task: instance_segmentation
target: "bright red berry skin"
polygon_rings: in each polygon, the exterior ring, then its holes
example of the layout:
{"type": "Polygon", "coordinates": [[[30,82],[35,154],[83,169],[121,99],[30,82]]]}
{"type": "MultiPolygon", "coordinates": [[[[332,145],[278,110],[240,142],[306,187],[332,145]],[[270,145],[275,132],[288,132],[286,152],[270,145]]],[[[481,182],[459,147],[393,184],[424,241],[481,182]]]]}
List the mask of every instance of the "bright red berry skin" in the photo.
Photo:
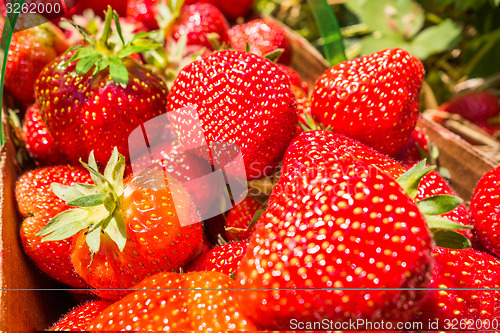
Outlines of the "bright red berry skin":
{"type": "Polygon", "coordinates": [[[500,226],[498,222],[500,218],[500,214],[498,208],[500,205],[500,167],[496,167],[488,172],[481,178],[476,187],[470,205],[470,212],[471,218],[474,228],[475,237],[491,252],[498,256],[500,255],[500,226]]]}
{"type": "Polygon", "coordinates": [[[57,144],[73,164],[78,164],[80,159],[86,160],[92,150],[99,165],[105,165],[111,154],[113,147],[118,147],[119,152],[129,159],[129,152],[128,141],[129,134],[143,123],[166,112],[167,94],[167,88],[160,78],[132,59],[125,60],[125,65],[129,73],[129,83],[124,89],[110,78],[108,69],[98,73],[93,77],[91,72],[83,75],[75,75],[76,62],[72,62],[66,66],[62,65],[71,57],[71,52],[56,59],[42,71],[35,84],[36,96],[42,118],[57,144]]]}
{"type": "Polygon", "coordinates": [[[429,140],[425,133],[421,129],[415,128],[409,140],[402,149],[398,152],[394,158],[399,161],[405,166],[409,168],[418,163],[425,158],[425,154],[429,154],[429,140]]]}
{"type": "Polygon", "coordinates": [[[55,182],[70,186],[75,183],[91,183],[91,179],[87,170],[81,167],[62,166],[33,170],[20,177],[16,185],[16,198],[21,215],[25,218],[21,226],[20,235],[25,252],[35,263],[40,269],[51,277],[74,288],[87,288],[85,281],[77,275],[70,260],[71,246],[71,239],[60,241],[54,241],[42,242],[42,238],[35,236],[54,216],[70,208],[67,204],[55,195],[50,187],[51,183],[55,182]]]}
{"type": "Polygon", "coordinates": [[[279,59],[278,60],[279,63],[286,65],[290,64],[292,55],[292,50],[290,40],[289,40],[283,27],[278,23],[273,21],[258,19],[250,22],[232,27],[228,32],[230,44],[236,50],[245,51],[248,43],[250,47],[251,52],[263,57],[267,54],[280,48],[284,50],[279,59]]]}
{"type": "Polygon", "coordinates": [[[83,0],[79,1],[78,5],[75,7],[76,13],[82,13],[85,9],[89,8],[93,10],[97,15],[104,16],[104,15],[109,5],[121,16],[125,16],[127,1],[119,0],[107,0],[103,1],[99,0],[83,0]]]}
{"type": "Polygon", "coordinates": [[[248,229],[258,209],[262,207],[261,203],[251,196],[247,196],[244,200],[230,210],[229,211],[226,216],[225,226],[226,230],[226,238],[231,241],[245,241],[249,239],[253,233],[255,226],[252,226],[252,228],[248,229]]]}
{"type": "MultiPolygon", "coordinates": [[[[290,67],[280,64],[278,64],[278,65],[282,71],[283,70],[288,76],[289,77],[292,88],[296,88],[301,89],[305,96],[307,97],[309,93],[309,86],[307,82],[303,80],[300,76],[295,70],[290,67]]],[[[296,97],[299,98],[299,96],[296,97]]]]}
{"type": "Polygon", "coordinates": [[[103,311],[103,310],[113,303],[111,301],[103,300],[99,300],[97,301],[89,302],[80,306],[79,306],[72,310],[51,327],[48,331],[86,331],[87,325],[103,311]]]}
{"type": "Polygon", "coordinates": [[[405,321],[410,319],[424,293],[416,291],[331,291],[307,290],[287,291],[282,289],[350,288],[425,288],[430,281],[433,264],[431,253],[432,240],[424,220],[417,207],[393,179],[374,167],[353,159],[343,159],[320,164],[311,164],[288,182],[281,179],[274,191],[275,198],[257,223],[256,229],[235,277],[239,287],[255,289],[251,292],[241,293],[240,300],[245,305],[250,317],[264,329],[286,329],[293,318],[302,321],[312,321],[318,318],[340,321],[363,319],[371,321],[405,321]],[[261,291],[270,288],[274,291],[261,291]]]}
{"type": "Polygon", "coordinates": [[[38,106],[34,103],[26,112],[24,121],[23,134],[26,144],[26,148],[30,154],[35,160],[37,164],[41,166],[62,165],[67,164],[68,160],[60,150],[43,122],[38,106]]]}
{"type": "Polygon", "coordinates": [[[159,29],[158,23],[156,19],[156,15],[158,14],[157,5],[159,2],[159,0],[128,0],[126,12],[127,16],[132,18],[142,23],[146,26],[148,30],[155,30],[159,29]]]}
{"type": "Polygon", "coordinates": [[[34,84],[40,72],[59,55],[65,51],[69,46],[62,31],[56,26],[49,22],[26,30],[19,31],[13,34],[11,45],[8,51],[8,58],[5,76],[5,86],[9,93],[26,105],[32,104],[35,100],[34,84]]]}
{"type": "Polygon", "coordinates": [[[498,319],[500,312],[500,296],[498,290],[487,290],[491,288],[499,288],[500,261],[493,256],[471,249],[457,250],[434,247],[432,251],[436,263],[430,288],[439,288],[444,290],[429,290],[416,320],[425,323],[438,321],[440,330],[456,330],[457,328],[469,330],[484,329],[491,326],[494,331],[493,320],[498,319]],[[455,288],[460,290],[446,290],[455,288]]]}
{"type": "Polygon", "coordinates": [[[408,52],[401,49],[389,49],[344,62],[334,66],[325,72],[316,82],[312,95],[312,113],[316,120],[327,126],[331,126],[332,130],[354,138],[388,155],[396,154],[408,141],[415,127],[418,116],[420,90],[424,76],[424,69],[422,63],[408,52]]]}
{"type": "Polygon", "coordinates": [[[229,26],[227,21],[222,13],[213,5],[206,3],[195,3],[195,4],[183,6],[180,15],[176,20],[170,33],[166,33],[169,35],[171,34],[174,40],[179,40],[183,34],[187,34],[187,45],[199,45],[204,46],[210,50],[215,49],[208,38],[208,34],[215,33],[219,36],[218,40],[221,45],[229,42],[228,32],[229,26]]]}
{"type": "Polygon", "coordinates": [[[218,246],[203,254],[186,267],[186,272],[203,271],[215,271],[230,275],[236,272],[239,265],[248,246],[248,242],[234,242],[218,246]]]}
{"type": "Polygon", "coordinates": [[[204,3],[209,3],[219,8],[224,14],[224,15],[230,19],[235,19],[239,17],[247,14],[251,8],[255,0],[234,0],[230,1],[220,0],[186,0],[185,3],[195,3],[199,2],[204,3]]]}
{"type": "MultiPolygon", "coordinates": [[[[295,133],[298,119],[296,101],[287,76],[273,63],[254,54],[237,51],[220,51],[192,63],[183,69],[177,77],[168,98],[168,111],[185,110],[189,119],[199,123],[209,148],[215,142],[228,142],[240,148],[248,179],[261,179],[269,169],[274,167],[278,164],[295,133]]],[[[181,142],[199,140],[199,133],[183,123],[182,116],[175,116],[181,142]]]]}
{"type": "Polygon", "coordinates": [[[478,124],[487,123],[488,119],[500,115],[500,106],[498,97],[493,93],[486,91],[477,91],[473,92],[465,93],[454,98],[448,102],[440,106],[439,109],[448,112],[457,114],[470,121],[478,124]]]}
{"type": "Polygon", "coordinates": [[[90,331],[142,331],[146,330],[159,331],[254,331],[255,327],[242,313],[242,309],[245,305],[237,303],[236,298],[237,290],[231,290],[236,287],[234,281],[227,275],[217,272],[196,272],[181,274],[163,272],[144,279],[131,294],[116,302],[106,309],[86,328],[90,331]]]}

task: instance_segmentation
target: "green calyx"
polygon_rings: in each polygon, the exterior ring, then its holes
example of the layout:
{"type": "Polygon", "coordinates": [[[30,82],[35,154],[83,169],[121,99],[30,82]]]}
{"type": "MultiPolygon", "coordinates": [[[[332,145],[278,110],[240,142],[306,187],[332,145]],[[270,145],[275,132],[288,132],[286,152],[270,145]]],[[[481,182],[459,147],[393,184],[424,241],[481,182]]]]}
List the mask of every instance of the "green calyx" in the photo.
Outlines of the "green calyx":
{"type": "Polygon", "coordinates": [[[125,88],[128,84],[129,80],[128,70],[124,62],[130,55],[156,49],[163,46],[148,38],[156,32],[140,33],[136,34],[130,41],[126,42],[123,36],[118,14],[109,6],[106,14],[104,31],[98,40],[83,27],[71,23],[82,35],[86,45],[82,46],[73,46],[67,52],[77,51],[73,55],[64,65],[78,61],[75,70],[77,75],[84,75],[93,69],[92,76],[104,70],[109,68],[109,73],[113,81],[125,88]],[[116,44],[109,41],[113,33],[117,33],[119,37],[120,43],[116,44]],[[111,27],[114,20],[116,27],[116,32],[113,31],[111,27]]]}
{"type": "Polygon", "coordinates": [[[176,20],[181,14],[181,9],[184,3],[184,0],[169,0],[165,3],[161,1],[157,3],[157,14],[155,18],[161,30],[169,30],[174,24],[176,20]]]}
{"type": "Polygon", "coordinates": [[[43,237],[43,241],[57,241],[71,237],[81,231],[86,230],[86,242],[92,254],[99,251],[101,237],[101,233],[106,233],[117,245],[121,252],[124,248],[127,238],[124,220],[118,209],[124,190],[123,180],[125,165],[124,158],[115,148],[103,174],[100,173],[92,151],[88,163],[81,162],[90,173],[94,184],[77,183],[72,186],[63,185],[58,183],[52,183],[51,188],[56,195],[70,206],[75,208],[64,211],[52,218],[49,222],[36,236],[43,237]]]}
{"type": "MultiPolygon", "coordinates": [[[[462,200],[454,196],[448,195],[436,195],[417,202],[417,206],[424,217],[431,232],[435,243],[437,246],[456,249],[463,249],[471,247],[470,240],[466,237],[459,233],[454,230],[462,230],[471,229],[473,226],[464,226],[451,221],[451,220],[438,216],[450,212],[462,203],[462,200]]],[[[412,200],[415,200],[418,193],[418,189],[421,179],[436,167],[426,167],[426,160],[424,159],[397,179],[397,183],[401,186],[412,200]]]]}

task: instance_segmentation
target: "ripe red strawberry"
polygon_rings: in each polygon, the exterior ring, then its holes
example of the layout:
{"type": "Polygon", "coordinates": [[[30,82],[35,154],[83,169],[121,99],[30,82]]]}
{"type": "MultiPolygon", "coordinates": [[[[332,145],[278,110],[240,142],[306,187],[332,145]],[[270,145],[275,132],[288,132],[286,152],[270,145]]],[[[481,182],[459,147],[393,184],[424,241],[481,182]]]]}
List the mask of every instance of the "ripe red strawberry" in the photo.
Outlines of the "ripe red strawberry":
{"type": "Polygon", "coordinates": [[[225,235],[228,240],[232,241],[236,240],[243,241],[249,240],[255,228],[254,226],[248,229],[257,211],[262,207],[261,203],[251,196],[247,196],[244,200],[227,212],[225,224],[226,233],[225,235]]]}
{"type": "Polygon", "coordinates": [[[203,232],[199,217],[186,191],[180,186],[172,187],[172,183],[166,184],[163,173],[147,170],[123,180],[124,166],[124,158],[115,149],[104,174],[100,174],[92,153],[86,166],[92,175],[94,185],[84,188],[57,186],[52,185],[54,192],[77,208],[68,210],[56,216],[37,236],[44,236],[44,241],[65,239],[75,235],[71,255],[71,259],[77,273],[91,286],[97,289],[95,293],[106,298],[115,299],[127,293],[126,289],[138,283],[145,277],[157,272],[177,270],[198,256],[201,250],[203,239],[203,232]]]}
{"type": "Polygon", "coordinates": [[[274,191],[275,198],[257,223],[255,232],[236,275],[236,280],[240,287],[254,290],[242,293],[239,301],[245,304],[245,313],[264,329],[285,329],[292,319],[303,321],[313,321],[317,318],[339,321],[363,319],[370,321],[408,321],[424,293],[417,291],[388,291],[368,290],[364,288],[425,288],[430,281],[433,264],[431,253],[431,237],[423,217],[414,202],[394,180],[376,168],[358,160],[348,158],[309,165],[288,182],[281,179],[274,191]],[[320,288],[363,288],[358,291],[321,291],[320,288]],[[271,291],[263,291],[258,289],[274,289],[271,291]]]}
{"type": "Polygon", "coordinates": [[[322,130],[315,130],[306,132],[297,137],[288,148],[284,158],[282,172],[280,178],[289,181],[293,178],[294,174],[309,166],[320,165],[332,160],[342,159],[346,158],[350,159],[354,158],[376,167],[393,178],[396,179],[406,172],[405,168],[395,161],[355,140],[342,135],[322,130]]]}
{"type": "Polygon", "coordinates": [[[141,331],[146,330],[159,331],[248,331],[256,330],[253,324],[241,313],[245,305],[235,302],[238,291],[234,290],[235,284],[231,278],[224,274],[216,272],[196,272],[183,274],[169,273],[164,272],[148,277],[135,287],[136,291],[113,304],[102,312],[86,329],[90,331],[115,331],[126,330],[141,331]]]}
{"type": "Polygon", "coordinates": [[[187,45],[199,45],[204,46],[210,50],[215,49],[208,38],[210,34],[218,34],[218,41],[221,45],[229,42],[228,32],[229,26],[223,14],[214,6],[208,3],[196,3],[191,5],[186,5],[181,8],[177,18],[168,26],[167,36],[172,36],[174,40],[178,40],[185,34],[187,38],[187,45]]]}
{"type": "MultiPolygon", "coordinates": [[[[78,47],[73,51],[56,59],[43,70],[35,84],[36,97],[43,120],[57,144],[73,163],[78,163],[80,159],[85,159],[93,150],[99,164],[104,165],[111,155],[112,147],[116,146],[128,159],[129,153],[128,136],[136,128],[146,121],[166,112],[167,89],[161,78],[127,55],[158,47],[158,45],[143,39],[136,40],[125,45],[109,43],[109,35],[104,33],[102,38],[93,45],[78,47]]],[[[109,11],[105,22],[110,31],[113,13],[109,11]]]]}
{"type": "MultiPolygon", "coordinates": [[[[196,140],[199,136],[198,132],[202,130],[212,154],[215,146],[225,143],[236,146],[240,149],[245,165],[246,173],[249,180],[262,178],[266,170],[277,165],[296,131],[297,121],[296,101],[290,86],[288,78],[274,63],[253,54],[237,51],[220,51],[200,60],[193,62],[182,70],[175,81],[168,98],[168,108],[170,112],[178,110],[174,116],[176,130],[182,143],[186,140],[196,140]],[[190,122],[196,127],[184,125],[190,122]]],[[[227,149],[221,153],[227,153],[232,149],[227,149]]],[[[210,159],[216,163],[220,161],[210,159]]]]}
{"type": "Polygon", "coordinates": [[[465,93],[454,98],[448,102],[440,106],[439,109],[448,112],[458,114],[464,118],[474,123],[480,124],[487,123],[489,119],[500,115],[500,106],[498,97],[493,93],[486,91],[477,91],[473,92],[465,93]]]}
{"type": "Polygon", "coordinates": [[[401,150],[393,157],[407,167],[410,167],[424,159],[428,157],[429,153],[429,140],[425,133],[419,128],[415,128],[409,140],[401,150]]]}
{"type": "Polygon", "coordinates": [[[36,234],[57,214],[70,208],[51,191],[51,183],[55,182],[66,185],[72,185],[76,183],[90,183],[91,179],[88,171],[81,167],[60,166],[35,170],[29,172],[20,177],[16,185],[16,198],[20,212],[24,220],[21,226],[20,233],[23,246],[26,253],[40,269],[54,279],[76,288],[86,288],[87,284],[76,273],[70,260],[71,244],[71,239],[59,241],[43,242],[36,234]]]}
{"type": "Polygon", "coordinates": [[[94,319],[106,308],[112,304],[112,301],[102,300],[93,301],[79,306],[72,310],[51,327],[48,331],[85,331],[88,324],[94,319]]]}
{"type": "Polygon", "coordinates": [[[402,49],[389,49],[344,62],[334,66],[325,72],[317,81],[312,94],[312,115],[325,126],[331,126],[332,130],[354,138],[386,154],[396,154],[408,141],[415,127],[418,118],[419,100],[420,91],[424,76],[424,69],[422,64],[418,59],[402,49]]]}
{"type": "Polygon", "coordinates": [[[80,14],[86,9],[89,8],[93,10],[97,14],[103,17],[105,16],[105,13],[110,5],[120,16],[124,16],[126,13],[126,9],[127,1],[119,0],[107,0],[103,1],[97,0],[82,0],[84,1],[79,1],[73,12],[80,14]]]}
{"type": "Polygon", "coordinates": [[[500,213],[498,208],[500,204],[500,167],[496,167],[488,172],[481,178],[476,187],[470,205],[470,213],[476,238],[491,252],[498,256],[500,255],[500,243],[499,239],[500,227],[498,222],[500,213]]]}
{"type": "Polygon", "coordinates": [[[500,262],[497,258],[471,249],[461,250],[456,250],[434,247],[432,252],[436,262],[433,277],[429,288],[438,288],[443,290],[429,290],[423,303],[417,320],[426,324],[437,321],[439,326],[431,329],[450,330],[462,329],[469,330],[480,330],[490,327],[494,330],[493,321],[498,319],[500,304],[500,296],[498,290],[488,290],[490,289],[499,288],[500,262]]]}
{"type": "Polygon", "coordinates": [[[208,252],[200,256],[186,267],[186,272],[205,271],[214,271],[223,273],[229,275],[234,274],[239,266],[248,245],[248,242],[235,242],[217,246],[208,252]]]}
{"type": "Polygon", "coordinates": [[[158,14],[158,10],[157,6],[160,0],[128,0],[127,3],[126,15],[131,18],[143,23],[147,28],[149,30],[155,30],[159,29],[158,23],[156,18],[158,14]]]}
{"type": "Polygon", "coordinates": [[[67,164],[68,161],[64,154],[60,151],[44,123],[39,111],[38,105],[34,104],[26,110],[23,134],[26,144],[26,148],[30,154],[40,166],[60,165],[67,164]]]}
{"type": "MultiPolygon", "coordinates": [[[[278,64],[279,68],[285,72],[288,76],[289,77],[292,88],[296,93],[296,89],[300,89],[304,94],[307,97],[309,93],[309,87],[307,82],[303,80],[300,76],[295,70],[290,67],[280,64],[278,64]]],[[[296,97],[299,98],[299,96],[296,97]]]]}
{"type": "Polygon", "coordinates": [[[230,1],[218,0],[186,0],[185,3],[194,3],[199,2],[206,3],[210,3],[214,5],[220,9],[224,14],[224,15],[230,19],[235,19],[239,17],[247,14],[250,10],[255,0],[234,0],[230,1]]]}
{"type": "Polygon", "coordinates": [[[263,57],[267,54],[281,48],[284,50],[277,62],[287,65],[291,63],[292,52],[290,40],[288,38],[284,29],[279,23],[269,20],[257,19],[244,24],[238,25],[231,28],[228,32],[230,44],[235,49],[241,51],[246,51],[248,42],[251,52],[263,57]]]}
{"type": "MultiPolygon", "coordinates": [[[[32,104],[35,100],[34,84],[39,74],[45,66],[53,61],[56,57],[64,52],[69,46],[62,31],[56,26],[49,22],[39,26],[29,25],[35,27],[25,30],[19,31],[13,34],[11,45],[8,51],[8,58],[5,76],[5,86],[9,93],[26,105],[32,104]]],[[[0,28],[3,29],[3,23],[0,28]]]]}

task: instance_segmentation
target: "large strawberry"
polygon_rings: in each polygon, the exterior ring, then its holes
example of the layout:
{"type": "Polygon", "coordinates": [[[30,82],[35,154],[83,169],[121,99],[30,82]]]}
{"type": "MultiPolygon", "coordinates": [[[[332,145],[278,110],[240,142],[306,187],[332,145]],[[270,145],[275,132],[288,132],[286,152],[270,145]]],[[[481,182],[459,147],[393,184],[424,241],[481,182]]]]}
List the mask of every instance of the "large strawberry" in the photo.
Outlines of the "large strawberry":
{"type": "Polygon", "coordinates": [[[418,59],[402,49],[388,49],[338,64],[326,71],[316,82],[312,95],[312,113],[314,117],[326,126],[330,126],[332,130],[354,138],[386,154],[396,154],[405,144],[409,139],[415,127],[418,118],[419,100],[420,91],[424,76],[424,69],[422,64],[418,59]]]}
{"type": "Polygon", "coordinates": [[[174,186],[175,180],[171,180],[166,184],[164,174],[147,169],[137,175],[132,175],[123,181],[124,159],[115,148],[109,163],[103,174],[99,173],[95,159],[90,155],[89,164],[85,165],[91,174],[94,184],[90,186],[69,187],[62,185],[52,185],[54,192],[60,197],[76,208],[68,210],[54,217],[37,236],[44,236],[43,241],[54,241],[74,237],[71,259],[76,271],[88,284],[97,289],[96,293],[107,298],[116,298],[127,292],[126,288],[133,286],[147,276],[157,272],[177,270],[199,255],[202,245],[202,227],[197,213],[188,194],[181,185],[174,186]]]}
{"type": "Polygon", "coordinates": [[[278,49],[283,49],[283,52],[278,60],[281,63],[286,65],[291,62],[292,50],[290,41],[284,29],[279,23],[269,20],[257,19],[244,24],[238,25],[231,28],[228,32],[230,44],[235,50],[245,51],[248,43],[251,52],[263,57],[268,54],[278,49]]]}
{"type": "Polygon", "coordinates": [[[74,269],[70,258],[71,248],[71,239],[47,242],[42,242],[41,238],[36,236],[54,216],[70,208],[65,202],[57,197],[51,190],[51,183],[55,182],[65,185],[72,185],[76,183],[90,183],[91,179],[88,171],[81,167],[73,167],[63,166],[33,170],[20,177],[16,185],[16,198],[20,212],[24,219],[20,231],[21,240],[26,253],[40,269],[51,277],[75,288],[86,288],[87,284],[77,274],[74,269]]]}
{"type": "MultiPolygon", "coordinates": [[[[169,95],[168,111],[176,111],[173,117],[182,143],[188,140],[206,141],[207,149],[211,155],[218,153],[231,155],[229,151],[241,150],[248,179],[258,179],[263,177],[268,169],[277,165],[296,131],[297,121],[296,101],[290,86],[289,79],[275,64],[254,54],[237,51],[220,51],[190,64],[180,72],[169,95]],[[234,146],[228,149],[215,149],[225,144],[234,146]],[[205,138],[200,140],[200,130],[205,138]]],[[[229,163],[229,157],[220,159],[229,163]]],[[[211,158],[212,162],[221,162],[211,158]]]]}
{"type": "Polygon", "coordinates": [[[203,254],[191,263],[184,269],[187,271],[215,271],[230,275],[235,273],[244,255],[248,245],[248,242],[234,242],[220,245],[203,254]]]}
{"type": "Polygon", "coordinates": [[[32,157],[34,158],[38,165],[45,166],[66,164],[68,161],[66,157],[57,146],[53,138],[48,131],[48,130],[41,117],[38,105],[34,104],[26,111],[23,129],[23,136],[26,143],[26,148],[32,157]]]}
{"type": "Polygon", "coordinates": [[[146,330],[155,331],[250,331],[255,330],[255,326],[241,313],[245,305],[237,303],[236,298],[238,291],[232,290],[236,287],[234,281],[226,275],[218,272],[196,272],[183,274],[169,273],[164,272],[152,276],[144,280],[134,288],[133,293],[116,302],[106,309],[86,327],[88,331],[142,331],[146,330]]]}
{"type": "Polygon", "coordinates": [[[500,217],[499,207],[500,205],[500,167],[496,167],[488,172],[481,178],[476,187],[470,205],[470,213],[472,222],[474,226],[475,237],[491,252],[498,256],[500,255],[500,226],[498,222],[500,217]]]}
{"type": "Polygon", "coordinates": [[[107,307],[113,303],[107,300],[100,300],[96,301],[88,302],[75,308],[54,324],[48,331],[86,331],[86,328],[90,322],[94,319],[107,307]]]}
{"type": "Polygon", "coordinates": [[[479,125],[486,124],[490,118],[496,117],[500,115],[500,101],[496,95],[487,91],[475,91],[462,94],[452,99],[448,102],[440,106],[439,109],[448,112],[457,114],[470,121],[479,125]]]}
{"type": "MultiPolygon", "coordinates": [[[[126,44],[121,42],[117,45],[109,42],[113,12],[109,9],[106,19],[106,29],[98,41],[92,36],[85,36],[90,45],[74,47],[72,51],[56,59],[42,71],[35,84],[36,97],[43,120],[60,149],[75,163],[86,158],[93,150],[99,164],[104,165],[111,155],[112,147],[117,146],[120,152],[129,158],[128,135],[146,121],[166,112],[167,89],[161,78],[129,56],[134,53],[155,48],[159,45],[143,39],[134,39],[126,44]]],[[[114,22],[119,25],[117,17],[114,22]]]]}
{"type": "MultiPolygon", "coordinates": [[[[35,100],[35,92],[34,87],[35,81],[44,67],[69,48],[64,35],[58,27],[49,22],[41,25],[26,22],[31,28],[14,33],[12,38],[11,45],[8,51],[8,59],[5,74],[5,86],[9,93],[22,102],[27,105],[32,104],[35,100]]],[[[31,19],[32,20],[37,19],[36,14],[30,17],[22,18],[25,20],[31,19]]],[[[40,22],[44,22],[42,18],[38,18],[40,22]]]]}
{"type": "Polygon", "coordinates": [[[404,321],[410,319],[424,293],[411,288],[425,288],[430,281],[433,264],[431,253],[431,237],[423,217],[414,202],[396,182],[378,169],[359,160],[345,159],[326,161],[322,164],[312,164],[298,172],[285,183],[282,178],[273,192],[274,199],[257,223],[256,230],[236,275],[236,280],[240,287],[254,289],[241,294],[240,301],[246,305],[245,312],[265,329],[287,329],[291,319],[302,321],[313,321],[319,318],[337,321],[364,319],[368,321],[404,321]],[[409,288],[409,290],[383,291],[376,288],[409,288]],[[341,288],[361,288],[360,290],[348,291],[341,288]],[[322,291],[323,288],[338,288],[338,290],[322,291]]]}
{"type": "Polygon", "coordinates": [[[434,288],[439,290],[429,290],[417,319],[426,325],[438,323],[433,327],[422,327],[426,329],[455,330],[479,330],[490,329],[495,332],[495,322],[500,314],[500,294],[498,290],[500,286],[499,280],[500,274],[500,260],[490,255],[476,251],[472,249],[456,250],[434,247],[432,251],[436,263],[430,288],[434,288]]]}

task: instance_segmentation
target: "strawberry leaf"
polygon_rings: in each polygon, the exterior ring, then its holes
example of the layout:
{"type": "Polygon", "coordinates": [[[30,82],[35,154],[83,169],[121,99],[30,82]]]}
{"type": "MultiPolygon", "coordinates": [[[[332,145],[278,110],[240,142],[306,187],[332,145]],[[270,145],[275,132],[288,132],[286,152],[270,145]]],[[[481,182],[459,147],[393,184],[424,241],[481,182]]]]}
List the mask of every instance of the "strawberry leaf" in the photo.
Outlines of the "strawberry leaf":
{"type": "Polygon", "coordinates": [[[251,222],[247,228],[247,230],[251,229],[260,218],[264,212],[265,212],[267,207],[263,206],[264,207],[259,208],[255,213],[253,218],[251,222]]]}
{"type": "Polygon", "coordinates": [[[109,61],[110,75],[114,82],[121,85],[124,89],[127,85],[129,80],[129,74],[127,69],[123,62],[122,62],[118,56],[109,56],[109,61]]]}
{"type": "Polygon", "coordinates": [[[434,167],[426,167],[426,160],[422,160],[422,161],[402,175],[397,179],[397,183],[405,190],[409,197],[414,200],[418,193],[418,189],[420,182],[421,178],[436,168],[434,167]]]}
{"type": "Polygon", "coordinates": [[[89,223],[87,219],[88,215],[88,211],[81,209],[71,209],[64,211],[57,215],[48,222],[42,230],[38,232],[36,236],[45,236],[42,241],[49,241],[60,240],[65,239],[72,236],[78,232],[88,227],[89,223]]]}
{"type": "Polygon", "coordinates": [[[280,48],[268,53],[264,56],[264,58],[274,63],[276,63],[282,54],[283,54],[284,50],[285,49],[280,48]]]}
{"type": "Polygon", "coordinates": [[[88,232],[86,236],[86,242],[89,248],[89,249],[93,254],[98,252],[100,247],[101,229],[102,225],[101,223],[97,225],[96,226],[96,227],[88,232]]]}
{"type": "Polygon", "coordinates": [[[120,251],[123,251],[127,240],[127,236],[125,224],[123,218],[120,214],[114,214],[109,221],[103,231],[108,234],[111,239],[116,243],[120,251]]]}
{"type": "Polygon", "coordinates": [[[435,230],[463,230],[472,229],[472,226],[466,226],[458,224],[446,218],[444,218],[436,216],[432,216],[426,215],[428,216],[425,216],[426,221],[429,228],[435,230]]]}
{"type": "Polygon", "coordinates": [[[115,147],[112,154],[110,159],[105,169],[104,173],[104,177],[110,181],[113,185],[113,189],[119,194],[123,193],[123,179],[125,167],[125,163],[124,158],[120,153],[119,155],[118,149],[115,147]]]}
{"type": "Polygon", "coordinates": [[[107,193],[103,193],[101,194],[95,194],[79,198],[70,202],[68,202],[68,205],[74,207],[93,207],[101,205],[104,203],[105,199],[108,195],[107,193]]]}
{"type": "Polygon", "coordinates": [[[451,211],[461,204],[462,200],[457,197],[449,195],[435,195],[437,196],[430,197],[422,200],[417,203],[419,209],[422,214],[427,215],[439,215],[447,213],[451,211]]]}
{"type": "Polygon", "coordinates": [[[85,194],[81,192],[78,188],[57,183],[52,183],[50,186],[55,195],[66,202],[70,202],[80,198],[85,195],[85,194]]]}
{"type": "Polygon", "coordinates": [[[448,248],[453,249],[466,249],[471,247],[471,243],[469,239],[463,235],[453,231],[447,230],[440,230],[433,233],[433,239],[436,245],[440,247],[448,248]]]}

